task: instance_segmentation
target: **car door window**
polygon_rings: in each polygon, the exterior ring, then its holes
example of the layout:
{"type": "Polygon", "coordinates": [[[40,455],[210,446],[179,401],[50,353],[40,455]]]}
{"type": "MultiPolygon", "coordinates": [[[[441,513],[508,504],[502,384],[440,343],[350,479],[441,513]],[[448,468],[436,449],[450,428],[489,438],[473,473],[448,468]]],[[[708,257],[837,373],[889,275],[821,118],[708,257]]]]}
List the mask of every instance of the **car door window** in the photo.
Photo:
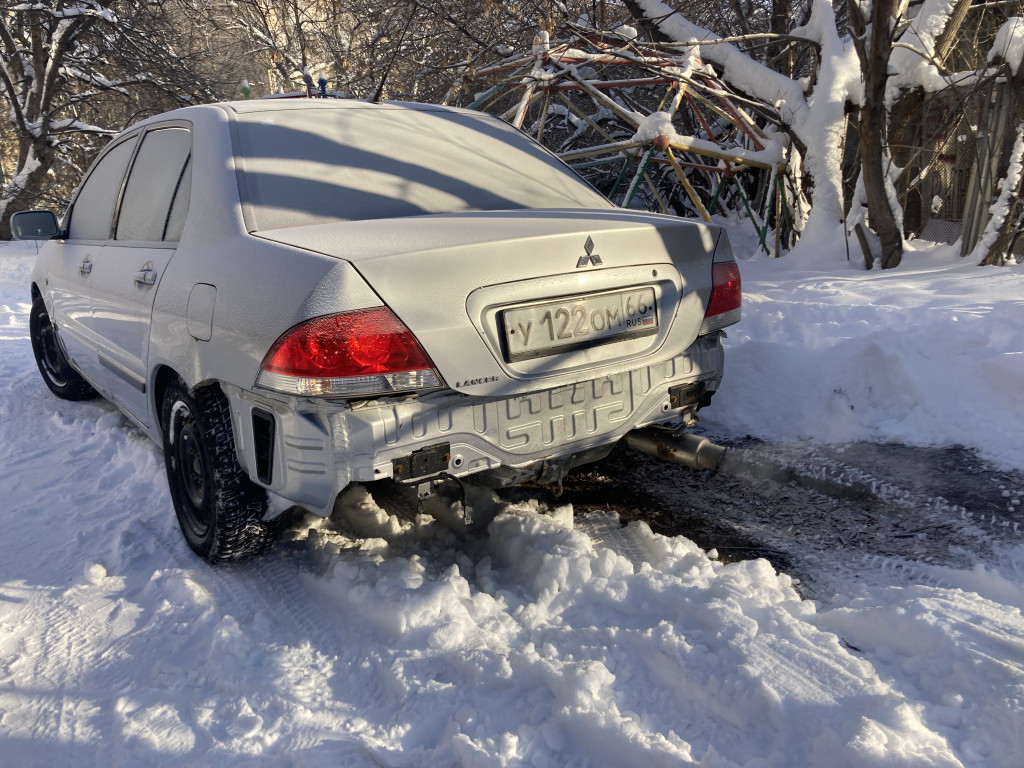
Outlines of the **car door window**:
{"type": "Polygon", "coordinates": [[[69,239],[109,240],[114,210],[129,161],[131,157],[135,142],[134,137],[117,145],[107,152],[92,170],[76,198],[72,212],[69,227],[69,239]]]}
{"type": "Polygon", "coordinates": [[[179,226],[173,230],[168,226],[172,211],[172,204],[181,185],[183,172],[191,150],[190,132],[186,128],[170,127],[147,132],[130,171],[118,217],[115,239],[128,241],[161,241],[167,233],[173,236],[165,238],[176,240],[181,231],[179,226]]]}

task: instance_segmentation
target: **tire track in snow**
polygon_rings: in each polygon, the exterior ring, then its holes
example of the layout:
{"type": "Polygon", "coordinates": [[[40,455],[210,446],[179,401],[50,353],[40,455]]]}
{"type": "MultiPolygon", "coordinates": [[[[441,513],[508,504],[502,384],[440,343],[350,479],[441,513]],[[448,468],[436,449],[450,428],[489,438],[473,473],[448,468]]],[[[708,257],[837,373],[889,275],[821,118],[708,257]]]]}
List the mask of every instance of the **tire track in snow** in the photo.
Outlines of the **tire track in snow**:
{"type": "Polygon", "coordinates": [[[47,628],[41,640],[41,646],[47,648],[47,653],[34,657],[41,660],[33,675],[35,679],[51,680],[55,682],[54,691],[35,697],[36,713],[31,731],[33,740],[44,742],[65,742],[70,741],[64,731],[64,712],[66,707],[67,679],[77,679],[81,670],[79,650],[82,645],[79,641],[82,632],[74,622],[66,618],[67,612],[63,605],[57,605],[29,618],[32,624],[38,624],[40,617],[47,628]]]}
{"type": "MultiPolygon", "coordinates": [[[[815,451],[802,457],[798,456],[784,463],[774,462],[779,466],[790,471],[792,480],[802,486],[837,498],[860,499],[872,499],[947,523],[955,521],[967,528],[976,527],[980,535],[979,544],[992,544],[986,535],[993,539],[1024,538],[1024,531],[1019,523],[1004,515],[972,512],[965,505],[952,502],[940,495],[912,490],[874,475],[871,470],[834,459],[815,451]]],[[[770,455],[766,450],[744,449],[766,461],[771,461],[770,455]]]]}
{"type": "MultiPolygon", "coordinates": [[[[262,557],[230,566],[210,567],[187,548],[176,524],[160,528],[150,520],[140,521],[140,527],[158,546],[158,557],[170,559],[167,567],[175,569],[195,580],[209,595],[209,610],[215,611],[220,622],[234,618],[247,639],[265,649],[269,646],[286,651],[277,674],[289,676],[293,705],[300,708],[299,716],[315,718],[309,696],[318,701],[324,695],[314,689],[298,696],[303,684],[295,679],[312,677],[320,685],[324,670],[296,666],[287,658],[302,658],[309,654],[321,657],[335,666],[355,668],[354,650],[368,645],[363,637],[352,638],[352,633],[365,634],[350,626],[342,626],[336,606],[323,606],[319,595],[304,580],[322,578],[300,548],[278,543],[278,547],[262,557]],[[353,639],[352,648],[344,644],[344,638],[353,639]]],[[[375,743],[387,743],[386,739],[369,738],[366,742],[350,734],[351,741],[339,742],[332,755],[350,755],[354,765],[383,764],[371,745],[375,743]]],[[[289,752],[301,752],[323,747],[323,734],[319,728],[306,729],[289,727],[286,731],[289,752]]],[[[358,691],[360,708],[374,711],[390,705],[386,689],[379,685],[358,691]]],[[[358,718],[358,711],[347,711],[345,702],[339,701],[335,691],[322,703],[350,719],[358,718]]],[[[371,659],[378,665],[387,663],[386,650],[371,659]]],[[[194,721],[189,724],[197,733],[204,729],[203,724],[194,721]]],[[[273,723],[263,722],[262,729],[273,728],[273,723]]],[[[219,700],[224,695],[218,692],[212,697],[219,700]]]]}
{"type": "MultiPolygon", "coordinates": [[[[923,583],[941,586],[935,566],[968,569],[981,562],[1019,572],[1024,566],[1013,545],[1022,542],[1022,526],[996,513],[981,515],[924,488],[907,488],[897,479],[878,476],[869,463],[859,467],[852,449],[849,463],[827,455],[817,449],[749,443],[730,449],[729,472],[696,472],[620,449],[605,460],[568,478],[563,501],[570,501],[578,512],[606,509],[616,511],[623,521],[644,520],[659,534],[687,536],[705,549],[717,549],[724,560],[765,557],[778,569],[800,579],[800,592],[809,597],[828,597],[857,583],[880,583],[893,576],[902,584],[923,583]]],[[[939,448],[934,451],[945,464],[962,462],[962,456],[946,457],[939,448]]],[[[594,533],[615,545],[606,528],[594,533]]],[[[875,446],[883,453],[891,447],[875,446]]]]}

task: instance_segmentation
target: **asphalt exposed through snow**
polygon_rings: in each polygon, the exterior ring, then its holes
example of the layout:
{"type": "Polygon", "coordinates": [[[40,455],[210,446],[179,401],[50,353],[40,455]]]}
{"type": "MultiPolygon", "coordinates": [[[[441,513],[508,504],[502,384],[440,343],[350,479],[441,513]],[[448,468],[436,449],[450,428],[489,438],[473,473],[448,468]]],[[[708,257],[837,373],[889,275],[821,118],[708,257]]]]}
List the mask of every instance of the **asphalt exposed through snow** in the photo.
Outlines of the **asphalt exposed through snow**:
{"type": "Polygon", "coordinates": [[[571,503],[581,523],[589,513],[613,509],[624,523],[640,519],[660,534],[686,536],[706,550],[716,550],[721,559],[730,561],[761,557],[800,581],[805,597],[822,598],[847,589],[851,582],[891,581],[895,572],[907,583],[941,581],[934,566],[969,568],[979,564],[1005,564],[1005,550],[1024,541],[1024,473],[1000,470],[961,446],[943,449],[861,443],[835,448],[770,445],[751,440],[732,444],[722,472],[693,471],[620,448],[604,461],[579,469],[566,480],[562,495],[550,503],[571,503]]]}

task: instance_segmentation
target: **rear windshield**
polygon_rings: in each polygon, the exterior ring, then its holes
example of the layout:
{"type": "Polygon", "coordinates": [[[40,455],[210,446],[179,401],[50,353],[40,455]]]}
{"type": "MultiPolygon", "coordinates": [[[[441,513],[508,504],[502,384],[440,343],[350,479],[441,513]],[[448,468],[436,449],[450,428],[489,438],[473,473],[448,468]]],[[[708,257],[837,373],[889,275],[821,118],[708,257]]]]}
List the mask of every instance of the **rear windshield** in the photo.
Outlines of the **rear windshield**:
{"type": "Polygon", "coordinates": [[[425,111],[368,105],[363,108],[264,111],[239,115],[234,134],[240,192],[248,231],[262,231],[334,221],[378,219],[440,213],[538,208],[608,208],[609,202],[555,158],[511,126],[488,116],[442,111],[425,111]]]}

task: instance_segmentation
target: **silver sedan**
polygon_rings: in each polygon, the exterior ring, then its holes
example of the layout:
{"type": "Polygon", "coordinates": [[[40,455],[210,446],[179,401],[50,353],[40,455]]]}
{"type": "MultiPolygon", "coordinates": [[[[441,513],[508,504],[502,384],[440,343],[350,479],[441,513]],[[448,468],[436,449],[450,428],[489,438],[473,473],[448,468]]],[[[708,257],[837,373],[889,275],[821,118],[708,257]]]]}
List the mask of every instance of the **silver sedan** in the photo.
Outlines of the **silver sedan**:
{"type": "Polygon", "coordinates": [[[424,494],[445,478],[466,478],[495,488],[528,481],[557,485],[572,467],[601,458],[632,431],[651,425],[682,433],[718,387],[723,371],[722,329],[740,319],[740,279],[727,237],[718,227],[616,208],[546,150],[499,120],[474,112],[419,104],[270,100],[195,106],[147,119],[112,140],[91,168],[61,221],[45,210],[16,214],[11,225],[18,237],[44,239],[32,280],[31,339],[43,380],[57,396],[74,400],[102,394],[163,447],[170,492],[188,546],[211,563],[232,561],[262,551],[274,540],[274,514],[294,505],[326,516],[349,483],[387,480],[417,485],[424,494]]]}

